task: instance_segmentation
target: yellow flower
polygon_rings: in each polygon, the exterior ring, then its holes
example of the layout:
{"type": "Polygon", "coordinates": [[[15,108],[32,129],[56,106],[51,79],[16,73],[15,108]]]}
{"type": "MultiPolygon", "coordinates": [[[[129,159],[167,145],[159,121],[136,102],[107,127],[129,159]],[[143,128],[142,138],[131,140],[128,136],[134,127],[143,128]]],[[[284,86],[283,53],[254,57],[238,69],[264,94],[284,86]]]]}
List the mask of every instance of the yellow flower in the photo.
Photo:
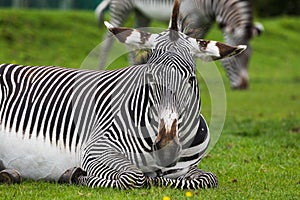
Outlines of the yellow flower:
{"type": "Polygon", "coordinates": [[[193,193],[189,191],[185,193],[186,197],[192,197],[193,195],[193,193]]]}
{"type": "Polygon", "coordinates": [[[165,196],[164,195],[163,200],[171,200],[169,196],[165,196]]]}

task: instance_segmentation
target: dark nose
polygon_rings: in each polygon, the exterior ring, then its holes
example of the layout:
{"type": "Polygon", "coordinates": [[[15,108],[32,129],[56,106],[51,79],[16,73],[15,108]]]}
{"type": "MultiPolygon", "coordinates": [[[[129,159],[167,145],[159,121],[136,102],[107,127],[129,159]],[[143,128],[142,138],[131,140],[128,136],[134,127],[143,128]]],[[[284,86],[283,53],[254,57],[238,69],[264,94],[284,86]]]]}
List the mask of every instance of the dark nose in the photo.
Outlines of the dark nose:
{"type": "Polygon", "coordinates": [[[161,119],[159,132],[153,145],[153,152],[156,159],[158,165],[163,166],[171,166],[175,164],[178,159],[181,148],[177,134],[177,120],[174,120],[174,121],[170,130],[167,130],[167,129],[163,120],[162,121],[161,119]]]}
{"type": "Polygon", "coordinates": [[[169,141],[169,143],[163,146],[161,142],[157,142],[153,144],[154,155],[156,159],[156,162],[159,166],[170,167],[175,165],[179,157],[179,153],[181,149],[181,145],[177,142],[175,140],[169,141]]]}
{"type": "Polygon", "coordinates": [[[156,151],[169,151],[176,154],[180,150],[180,146],[179,142],[174,139],[169,141],[166,143],[165,141],[159,140],[161,141],[156,141],[153,145],[153,150],[156,151]]]}

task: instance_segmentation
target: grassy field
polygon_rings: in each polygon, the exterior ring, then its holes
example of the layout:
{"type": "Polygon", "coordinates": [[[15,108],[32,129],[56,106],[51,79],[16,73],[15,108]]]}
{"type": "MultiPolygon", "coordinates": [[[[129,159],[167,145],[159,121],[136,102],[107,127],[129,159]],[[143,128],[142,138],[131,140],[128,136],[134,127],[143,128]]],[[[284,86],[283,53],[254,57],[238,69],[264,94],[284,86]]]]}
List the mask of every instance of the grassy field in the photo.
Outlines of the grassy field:
{"type": "MultiPolygon", "coordinates": [[[[225,83],[227,103],[226,119],[222,133],[216,145],[200,164],[200,168],[214,172],[219,177],[219,188],[215,190],[202,190],[192,191],[193,197],[185,197],[186,191],[176,190],[165,188],[156,188],[124,191],[100,188],[94,189],[76,186],[60,185],[53,183],[26,181],[19,185],[0,185],[0,199],[161,199],[166,196],[172,199],[300,199],[300,60],[299,56],[300,48],[300,18],[283,17],[261,20],[266,30],[262,36],[254,39],[251,43],[254,50],[249,70],[250,76],[250,87],[248,91],[232,91],[222,68],[217,64],[225,83]]],[[[13,10],[0,10],[0,63],[16,63],[34,65],[56,65],[68,67],[79,67],[89,52],[101,42],[104,29],[98,30],[96,21],[92,12],[21,11],[13,10]]],[[[209,121],[211,108],[209,93],[203,83],[201,86],[202,110],[205,116],[209,121]]],[[[216,40],[222,40],[221,33],[215,28],[207,37],[216,40]]],[[[118,60],[116,64],[125,65],[126,57],[118,60]]],[[[166,26],[156,22],[152,26],[166,26]]]]}

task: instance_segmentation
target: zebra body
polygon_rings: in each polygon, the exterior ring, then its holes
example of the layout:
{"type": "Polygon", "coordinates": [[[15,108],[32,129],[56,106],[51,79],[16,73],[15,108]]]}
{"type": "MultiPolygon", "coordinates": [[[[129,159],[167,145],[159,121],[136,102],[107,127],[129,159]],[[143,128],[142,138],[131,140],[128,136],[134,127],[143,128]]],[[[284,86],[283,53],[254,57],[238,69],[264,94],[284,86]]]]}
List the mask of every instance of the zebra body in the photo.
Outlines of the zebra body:
{"type": "Polygon", "coordinates": [[[13,133],[9,131],[5,131],[1,130],[0,132],[1,148],[0,157],[3,166],[0,170],[7,168],[8,169],[17,169],[22,176],[22,178],[36,180],[58,180],[61,175],[68,169],[75,166],[80,166],[80,161],[75,153],[65,151],[63,145],[62,147],[56,146],[47,141],[42,137],[32,139],[26,138],[20,133],[13,133]]]}
{"type": "MultiPolygon", "coordinates": [[[[86,151],[93,151],[88,146],[97,144],[104,145],[103,149],[97,149],[92,155],[104,156],[107,149],[111,148],[127,158],[145,174],[151,177],[164,174],[164,176],[172,178],[181,176],[187,172],[188,166],[197,164],[202,156],[191,159],[185,158],[198,153],[202,155],[209,142],[208,128],[202,116],[197,114],[200,105],[194,104],[195,120],[193,114],[189,120],[193,120],[196,127],[192,127],[185,131],[180,136],[186,140],[181,141],[181,146],[187,146],[173,160],[159,165],[152,149],[157,134],[153,126],[158,124],[158,116],[154,116],[154,121],[142,122],[142,115],[147,115],[147,110],[139,111],[134,109],[134,113],[128,114],[130,105],[137,109],[136,105],[131,105],[131,101],[138,97],[148,83],[143,80],[148,72],[146,67],[131,67],[113,71],[83,71],[53,67],[37,67],[13,65],[0,65],[2,82],[1,89],[3,95],[1,107],[2,119],[0,137],[1,144],[0,149],[0,159],[6,168],[18,169],[22,177],[37,180],[57,180],[68,169],[75,166],[79,166],[86,170],[85,160],[90,158],[86,151]],[[194,141],[195,134],[200,131],[199,125],[204,131],[204,141],[194,141]],[[173,167],[165,167],[180,158],[184,158],[183,162],[179,160],[173,167]],[[116,146],[108,146],[114,141],[119,141],[116,146]],[[120,129],[119,135],[115,134],[114,129],[120,129]],[[145,139],[142,144],[136,143],[141,139],[145,139]],[[191,148],[193,142],[199,145],[191,148]],[[133,73],[137,79],[130,78],[133,73]],[[105,83],[100,77],[105,77],[105,83]],[[144,122],[148,125],[138,125],[144,122]],[[108,91],[115,91],[107,94],[108,91]],[[97,141],[92,140],[97,137],[97,141]],[[28,101],[24,102],[26,97],[28,101]],[[65,103],[61,104],[60,100],[65,103]]],[[[142,101],[146,104],[147,98],[142,101]]]]}
{"type": "MultiPolygon", "coordinates": [[[[189,36],[198,39],[204,38],[210,29],[213,23],[217,22],[224,35],[225,42],[232,45],[245,44],[249,46],[249,42],[253,36],[259,35],[263,29],[262,25],[258,24],[253,24],[253,19],[251,7],[249,0],[232,0],[228,1],[224,0],[219,1],[209,0],[183,0],[181,4],[179,22],[180,30],[189,36]]],[[[95,11],[100,23],[102,24],[104,8],[110,5],[110,21],[113,26],[120,26],[125,22],[128,16],[128,13],[134,10],[136,14],[136,27],[147,27],[152,19],[156,19],[162,21],[167,21],[169,17],[167,17],[171,10],[174,0],[130,0],[126,1],[116,0],[107,0],[97,6],[99,7],[95,11]]],[[[247,50],[238,56],[232,58],[224,59],[222,63],[228,75],[232,88],[237,89],[246,89],[248,86],[249,77],[248,76],[248,65],[251,54],[251,50],[250,46],[247,50]]],[[[108,33],[103,42],[103,46],[100,53],[100,69],[105,65],[106,58],[113,41],[111,35],[108,33]]],[[[136,60],[133,57],[132,62],[140,63],[144,61],[136,60]]]]}
{"type": "Polygon", "coordinates": [[[131,10],[136,9],[138,27],[143,27],[148,25],[141,21],[141,25],[138,18],[147,18],[147,21],[151,19],[162,21],[168,21],[171,13],[173,4],[174,4],[174,0],[131,0],[127,1],[111,0],[104,0],[99,4],[95,10],[96,15],[99,20],[101,27],[102,25],[104,12],[106,8],[110,6],[110,11],[113,16],[110,23],[115,26],[122,25],[126,19],[125,17],[128,16],[128,12],[133,11],[131,10]],[[123,14],[127,14],[124,17],[123,14]]]}
{"type": "Polygon", "coordinates": [[[175,1],[169,0],[164,0],[159,3],[159,9],[157,9],[157,1],[155,0],[149,1],[133,0],[133,7],[137,9],[139,11],[145,16],[150,19],[168,21],[172,10],[172,6],[174,2],[175,1]]]}
{"type": "Polygon", "coordinates": [[[200,112],[200,94],[195,73],[194,57],[206,60],[214,60],[238,54],[244,50],[245,46],[229,46],[218,42],[193,39],[178,31],[177,21],[180,3],[175,1],[170,28],[159,34],[153,34],[129,28],[116,28],[106,22],[108,29],[123,43],[137,47],[153,49],[147,64],[137,65],[117,70],[101,71],[67,69],[56,67],[34,67],[4,64],[0,66],[0,115],[1,119],[0,142],[0,168],[7,168],[0,172],[0,182],[4,180],[12,182],[20,175],[33,179],[57,180],[61,183],[72,183],[95,187],[109,187],[125,189],[142,187],[152,185],[194,189],[210,187],[217,187],[217,178],[211,172],[203,172],[197,167],[209,143],[209,133],[207,125],[200,112]]]}

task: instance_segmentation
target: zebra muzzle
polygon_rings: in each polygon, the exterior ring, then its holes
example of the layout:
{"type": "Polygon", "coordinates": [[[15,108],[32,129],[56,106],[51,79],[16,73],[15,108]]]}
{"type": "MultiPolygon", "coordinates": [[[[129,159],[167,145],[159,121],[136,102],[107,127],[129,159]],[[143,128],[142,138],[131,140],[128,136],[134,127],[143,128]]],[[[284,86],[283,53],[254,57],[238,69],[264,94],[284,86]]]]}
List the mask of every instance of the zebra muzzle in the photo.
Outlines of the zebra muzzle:
{"type": "Polygon", "coordinates": [[[179,157],[179,155],[181,148],[177,132],[177,122],[176,118],[171,124],[171,126],[168,126],[163,119],[161,119],[159,129],[159,131],[155,141],[153,145],[153,152],[156,159],[157,164],[164,167],[171,166],[175,165],[179,157]]]}

